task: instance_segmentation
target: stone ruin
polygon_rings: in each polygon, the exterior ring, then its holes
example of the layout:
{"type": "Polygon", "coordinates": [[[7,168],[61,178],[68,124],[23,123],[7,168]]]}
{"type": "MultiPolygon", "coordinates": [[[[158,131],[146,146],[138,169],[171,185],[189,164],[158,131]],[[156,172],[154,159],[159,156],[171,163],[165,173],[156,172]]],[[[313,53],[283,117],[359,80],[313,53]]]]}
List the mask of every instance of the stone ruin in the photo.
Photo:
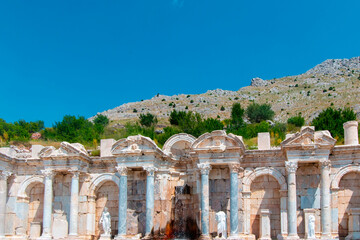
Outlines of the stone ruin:
{"type": "Polygon", "coordinates": [[[336,141],[328,131],[317,131],[312,127],[303,127],[300,132],[288,135],[279,148],[271,148],[269,134],[259,133],[258,150],[247,150],[241,137],[221,131],[214,131],[196,138],[187,134],[178,134],[171,137],[161,150],[150,138],[138,135],[119,140],[105,139],[101,141],[101,153],[99,157],[91,157],[82,145],[63,142],[59,148],[32,145],[31,152],[14,148],[0,148],[0,239],[100,239],[104,232],[99,221],[105,207],[111,216],[110,233],[107,238],[122,239],[208,239],[214,238],[229,239],[360,239],[360,147],[358,137],[358,122],[344,123],[345,135],[345,145],[335,145],[336,141]],[[226,234],[218,234],[216,216],[219,211],[226,214],[226,234]]]}

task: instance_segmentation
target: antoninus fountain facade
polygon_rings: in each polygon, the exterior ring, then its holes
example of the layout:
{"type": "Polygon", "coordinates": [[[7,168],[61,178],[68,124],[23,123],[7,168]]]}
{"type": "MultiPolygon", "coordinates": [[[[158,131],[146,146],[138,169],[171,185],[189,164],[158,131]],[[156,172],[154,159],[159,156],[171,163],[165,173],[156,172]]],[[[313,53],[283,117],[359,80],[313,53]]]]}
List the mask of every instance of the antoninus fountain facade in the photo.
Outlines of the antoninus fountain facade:
{"type": "Polygon", "coordinates": [[[106,206],[111,216],[111,237],[117,239],[213,239],[217,234],[216,212],[223,211],[226,215],[227,239],[306,239],[309,235],[309,216],[315,217],[315,237],[319,239],[359,239],[360,199],[360,147],[358,139],[358,123],[353,121],[344,124],[345,134],[345,145],[335,145],[336,141],[328,131],[317,131],[312,127],[303,127],[299,133],[288,135],[279,148],[271,148],[269,133],[259,133],[258,150],[246,150],[241,137],[221,131],[208,132],[197,139],[187,134],[178,134],[171,137],[161,149],[149,138],[138,135],[119,140],[105,139],[101,141],[100,157],[91,157],[81,144],[62,143],[60,148],[33,145],[31,151],[21,150],[12,147],[0,149],[0,239],[100,239],[103,230],[99,220],[106,206]]]}

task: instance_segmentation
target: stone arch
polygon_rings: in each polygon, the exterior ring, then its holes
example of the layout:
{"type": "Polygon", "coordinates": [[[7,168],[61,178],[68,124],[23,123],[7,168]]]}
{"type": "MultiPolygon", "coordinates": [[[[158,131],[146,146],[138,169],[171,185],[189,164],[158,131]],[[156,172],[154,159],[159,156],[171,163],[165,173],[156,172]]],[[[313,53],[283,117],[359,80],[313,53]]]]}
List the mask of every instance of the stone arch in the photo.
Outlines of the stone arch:
{"type": "Polygon", "coordinates": [[[171,147],[175,144],[182,141],[187,142],[191,145],[190,146],[195,142],[196,138],[193,136],[189,134],[183,133],[179,133],[181,134],[176,134],[169,138],[165,143],[163,147],[163,152],[168,153],[172,152],[171,151],[171,147]]]}
{"type": "Polygon", "coordinates": [[[360,166],[356,165],[350,165],[343,167],[335,174],[331,183],[331,189],[338,189],[339,187],[340,179],[341,181],[342,177],[348,173],[352,172],[356,172],[360,173],[360,166]]]}
{"type": "Polygon", "coordinates": [[[108,181],[113,181],[119,188],[119,182],[120,178],[114,174],[105,173],[95,178],[91,183],[89,189],[88,195],[91,196],[95,196],[96,190],[102,186],[102,184],[103,184],[108,181]]]}
{"type": "Polygon", "coordinates": [[[27,178],[22,182],[18,191],[17,198],[19,199],[23,198],[27,198],[28,196],[27,192],[26,192],[28,188],[35,185],[36,184],[40,183],[44,184],[43,183],[44,178],[41,176],[32,176],[27,178]]]}
{"type": "Polygon", "coordinates": [[[240,148],[241,152],[245,152],[245,145],[243,142],[242,137],[234,135],[235,134],[228,134],[223,130],[216,130],[209,133],[205,133],[200,136],[192,145],[192,148],[195,149],[200,148],[209,147],[212,141],[210,140],[215,139],[222,139],[223,142],[226,143],[226,148],[240,148]]]}
{"type": "Polygon", "coordinates": [[[269,175],[275,178],[278,182],[280,186],[280,190],[287,190],[287,186],[285,178],[281,173],[279,170],[269,167],[271,168],[256,168],[255,171],[244,177],[243,182],[243,191],[246,192],[250,192],[250,186],[254,179],[259,176],[265,175],[269,175]]]}

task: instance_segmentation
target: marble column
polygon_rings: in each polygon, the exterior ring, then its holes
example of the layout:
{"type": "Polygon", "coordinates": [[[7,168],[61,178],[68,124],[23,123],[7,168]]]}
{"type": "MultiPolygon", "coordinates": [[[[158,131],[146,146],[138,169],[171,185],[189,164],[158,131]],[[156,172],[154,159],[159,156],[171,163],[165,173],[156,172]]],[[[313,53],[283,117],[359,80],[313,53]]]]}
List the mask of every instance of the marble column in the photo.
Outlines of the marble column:
{"type": "Polygon", "coordinates": [[[251,209],[251,192],[245,191],[243,191],[242,194],[243,199],[244,203],[244,227],[243,234],[248,235],[250,235],[250,227],[251,209]]]}
{"type": "Polygon", "coordinates": [[[330,202],[331,198],[330,191],[330,174],[331,166],[330,161],[322,161],[324,162],[320,162],[321,168],[321,223],[322,235],[321,233],[322,238],[329,239],[331,238],[331,224],[332,220],[331,215],[331,206],[330,202]]]}
{"type": "Polygon", "coordinates": [[[71,190],[70,210],[70,217],[69,232],[69,236],[77,236],[78,234],[78,223],[79,203],[79,178],[80,172],[76,170],[70,170],[71,175],[72,173],[71,190]]]}
{"type": "Polygon", "coordinates": [[[145,236],[149,236],[152,232],[153,228],[154,208],[154,177],[155,173],[157,170],[157,168],[152,166],[147,166],[149,167],[144,167],[144,169],[147,173],[146,188],[146,219],[145,236]]]}
{"type": "Polygon", "coordinates": [[[240,169],[241,169],[239,164],[229,164],[230,172],[230,238],[238,236],[239,232],[238,225],[239,227],[238,206],[238,187],[239,185],[238,180],[238,176],[240,169]]]}
{"type": "Polygon", "coordinates": [[[7,192],[7,180],[10,175],[11,175],[11,172],[5,171],[1,171],[0,176],[0,239],[5,239],[5,232],[6,214],[6,210],[7,192]]]}
{"type": "Polygon", "coordinates": [[[116,169],[120,175],[119,194],[119,205],[118,209],[119,213],[118,212],[119,217],[118,226],[118,237],[116,238],[121,238],[121,237],[126,235],[127,233],[127,205],[127,178],[128,168],[125,166],[117,166],[116,169]]]}
{"type": "Polygon", "coordinates": [[[201,173],[201,231],[202,233],[200,238],[202,239],[206,239],[210,238],[209,231],[209,173],[211,169],[211,165],[208,163],[202,163],[197,165],[201,173]]]}
{"type": "Polygon", "coordinates": [[[54,171],[51,169],[44,169],[46,170],[41,170],[41,171],[45,178],[44,179],[44,186],[45,184],[44,191],[44,199],[43,220],[43,230],[42,234],[41,239],[52,239],[51,226],[52,228],[52,214],[53,194],[53,181],[54,171]]]}
{"type": "Polygon", "coordinates": [[[286,239],[299,239],[297,232],[297,204],[296,183],[296,171],[298,167],[298,166],[297,162],[291,162],[287,161],[289,162],[285,162],[286,169],[288,174],[287,176],[288,184],[288,238],[286,239]]]}

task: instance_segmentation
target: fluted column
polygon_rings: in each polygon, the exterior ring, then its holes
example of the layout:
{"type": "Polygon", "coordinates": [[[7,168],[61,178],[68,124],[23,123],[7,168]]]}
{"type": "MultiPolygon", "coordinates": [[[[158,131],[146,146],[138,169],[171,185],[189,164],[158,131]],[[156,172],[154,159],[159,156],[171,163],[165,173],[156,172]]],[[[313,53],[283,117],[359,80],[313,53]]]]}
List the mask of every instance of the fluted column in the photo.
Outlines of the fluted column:
{"type": "Polygon", "coordinates": [[[239,234],[239,230],[238,228],[239,224],[238,209],[238,176],[240,169],[241,169],[239,164],[229,164],[230,172],[230,239],[231,237],[235,237],[239,234]]]}
{"type": "Polygon", "coordinates": [[[45,187],[44,192],[44,199],[43,220],[43,230],[41,238],[44,239],[51,239],[52,237],[51,229],[52,225],[52,212],[53,192],[53,181],[54,171],[51,169],[46,169],[41,171],[45,178],[44,179],[44,183],[45,187]]]}
{"type": "Polygon", "coordinates": [[[154,208],[154,177],[155,173],[157,170],[157,168],[152,166],[148,166],[150,167],[144,167],[144,169],[147,173],[146,188],[146,220],[145,235],[148,236],[150,235],[153,229],[154,208]]]}
{"type": "Polygon", "coordinates": [[[7,191],[7,180],[8,178],[11,174],[11,172],[5,171],[1,171],[0,176],[0,239],[5,239],[5,233],[6,213],[6,209],[7,191]]]}
{"type": "Polygon", "coordinates": [[[321,219],[322,237],[327,239],[331,238],[331,225],[332,217],[331,219],[330,188],[330,170],[331,166],[330,161],[322,161],[324,162],[320,162],[321,168],[321,219]]]}
{"type": "Polygon", "coordinates": [[[70,170],[71,175],[72,173],[71,190],[70,210],[70,215],[69,234],[71,236],[77,236],[78,234],[78,223],[79,203],[79,178],[80,172],[76,170],[70,170]]]}
{"type": "Polygon", "coordinates": [[[126,229],[127,231],[126,223],[127,225],[127,178],[128,168],[125,166],[117,166],[116,169],[120,175],[119,194],[119,211],[118,216],[119,214],[118,229],[118,237],[121,238],[121,237],[126,235],[127,234],[126,229]]]}
{"type": "Polygon", "coordinates": [[[298,166],[297,162],[285,162],[286,169],[288,174],[287,176],[288,182],[288,238],[286,239],[299,239],[297,232],[297,203],[296,198],[297,200],[296,187],[296,171],[298,167],[298,166]]]}
{"type": "Polygon", "coordinates": [[[201,237],[202,239],[206,239],[210,237],[209,232],[209,173],[211,169],[211,165],[207,163],[202,163],[197,165],[201,173],[201,233],[202,231],[201,237]]]}

